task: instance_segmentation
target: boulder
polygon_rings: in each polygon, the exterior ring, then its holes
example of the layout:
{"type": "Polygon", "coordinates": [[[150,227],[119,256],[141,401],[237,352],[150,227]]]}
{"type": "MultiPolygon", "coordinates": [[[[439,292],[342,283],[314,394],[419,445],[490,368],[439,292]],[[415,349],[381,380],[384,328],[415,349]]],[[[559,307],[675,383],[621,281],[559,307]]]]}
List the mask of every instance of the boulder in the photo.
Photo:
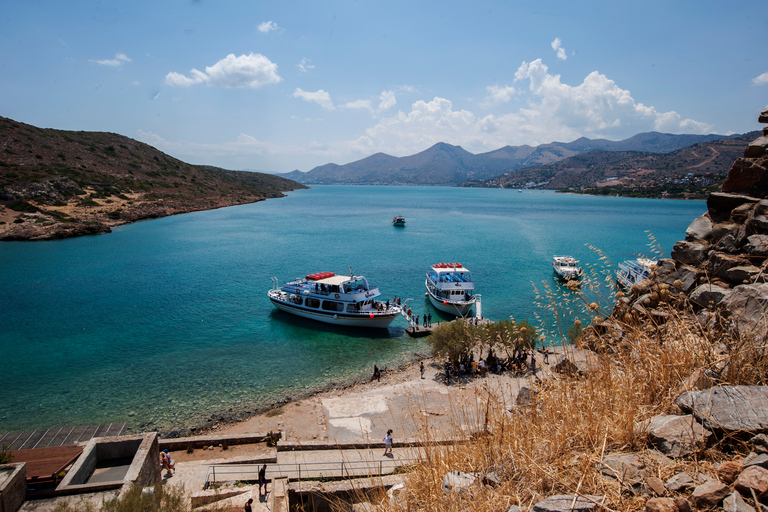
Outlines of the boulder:
{"type": "Polygon", "coordinates": [[[453,471],[446,474],[442,482],[443,492],[447,494],[452,492],[461,493],[467,490],[476,480],[476,476],[472,474],[457,471],[453,471]]]}
{"type": "Polygon", "coordinates": [[[653,442],[657,449],[666,455],[676,458],[688,455],[706,446],[711,436],[710,432],[705,429],[696,421],[692,415],[679,416],[673,415],[660,415],[652,418],[641,427],[648,435],[649,439],[653,442]]]}
{"type": "Polygon", "coordinates": [[[762,110],[758,118],[758,122],[763,123],[768,123],[768,108],[767,108],[763,110],[762,110]]]}
{"type": "Polygon", "coordinates": [[[741,496],[738,492],[734,492],[723,500],[723,508],[724,512],[755,512],[755,509],[745,502],[741,496]]]}
{"type": "Polygon", "coordinates": [[[768,470],[758,466],[750,466],[739,475],[734,484],[735,489],[745,496],[751,496],[752,490],[760,498],[768,492],[768,470]]]}
{"type": "Polygon", "coordinates": [[[718,252],[712,252],[709,256],[706,268],[709,276],[715,276],[726,279],[728,269],[738,266],[742,266],[750,264],[748,260],[739,256],[718,252]]]}
{"type": "Polygon", "coordinates": [[[713,235],[713,225],[706,213],[705,213],[695,219],[686,230],[686,236],[692,240],[707,240],[713,235]]]}
{"type": "Polygon", "coordinates": [[[704,283],[692,291],[689,297],[693,303],[703,308],[709,308],[713,306],[717,306],[731,294],[732,290],[714,284],[704,283]]]}
{"type": "Polygon", "coordinates": [[[764,434],[759,434],[755,436],[749,441],[753,447],[753,451],[760,454],[768,453],[768,435],[764,434]]]}
{"type": "Polygon", "coordinates": [[[759,340],[764,339],[766,335],[766,312],[768,312],[768,283],[754,283],[734,287],[721,303],[721,307],[729,312],[733,326],[737,332],[743,336],[752,336],[759,340]]]}
{"type": "Polygon", "coordinates": [[[658,466],[664,466],[671,464],[671,460],[663,454],[654,450],[648,450],[650,451],[626,453],[615,453],[604,456],[598,468],[603,478],[609,481],[616,482],[636,493],[641,493],[646,477],[645,469],[648,463],[658,466]]]}
{"type": "Polygon", "coordinates": [[[743,224],[748,218],[752,216],[756,206],[756,203],[748,202],[736,207],[731,211],[730,216],[731,221],[737,224],[743,224]]]}
{"type": "Polygon", "coordinates": [[[744,153],[744,158],[757,158],[764,154],[768,148],[768,137],[762,136],[753,141],[749,143],[749,144],[744,153]]]}
{"type": "Polygon", "coordinates": [[[739,193],[757,197],[766,197],[768,190],[768,174],[764,167],[751,160],[739,158],[734,163],[728,173],[728,175],[721,188],[724,193],[739,193]]]}
{"type": "MultiPolygon", "coordinates": [[[[714,192],[710,194],[707,199],[707,206],[710,217],[713,221],[720,222],[725,221],[729,219],[733,210],[745,204],[749,204],[750,208],[761,200],[759,198],[738,194],[729,193],[727,192],[740,191],[740,189],[732,190],[726,190],[723,187],[723,192],[714,192]]],[[[737,181],[734,181],[734,186],[741,183],[737,181]]],[[[730,171],[728,177],[730,179],[730,171]]]]}
{"type": "Polygon", "coordinates": [[[688,265],[680,264],[675,270],[669,271],[663,275],[659,273],[659,281],[674,286],[675,282],[679,280],[681,284],[680,291],[687,294],[695,287],[697,280],[697,270],[693,267],[688,265]]]}
{"type": "Polygon", "coordinates": [[[675,398],[675,404],[685,412],[693,413],[697,420],[702,423],[704,427],[710,430],[721,430],[729,432],[749,432],[756,433],[768,431],[768,386],[722,386],[700,391],[690,391],[682,393],[675,398]]]}
{"type": "Polygon", "coordinates": [[[744,250],[752,256],[760,257],[763,258],[768,257],[768,235],[754,234],[755,235],[748,236],[746,245],[744,246],[744,250]]]}
{"type": "Polygon", "coordinates": [[[645,482],[648,490],[657,496],[663,496],[666,491],[664,484],[659,478],[655,477],[648,477],[645,482]]]}
{"type": "Polygon", "coordinates": [[[731,254],[738,253],[739,249],[736,239],[734,235],[729,233],[720,239],[715,246],[715,250],[731,254]]]}
{"type": "Polygon", "coordinates": [[[644,507],[644,512],[680,512],[674,498],[670,498],[657,497],[648,500],[644,507]]]}
{"type": "Polygon", "coordinates": [[[695,242],[683,241],[679,241],[674,244],[671,255],[673,259],[687,265],[697,266],[706,259],[709,248],[707,244],[695,242]]]}
{"type": "Polygon", "coordinates": [[[605,497],[590,495],[581,496],[579,495],[557,495],[545,499],[537,503],[533,506],[533,512],[587,512],[599,507],[599,504],[603,503],[605,497]]]}
{"type": "Polygon", "coordinates": [[[765,469],[768,469],[768,454],[762,453],[751,452],[748,456],[744,458],[743,463],[744,468],[752,466],[759,466],[765,469]]]}
{"type": "MultiPolygon", "coordinates": [[[[732,235],[736,233],[738,229],[739,225],[734,222],[724,222],[718,223],[713,225],[713,232],[711,240],[715,242],[719,241],[724,237],[730,234],[732,235]]],[[[731,216],[733,213],[731,211],[731,216]]]]}
{"type": "Polygon", "coordinates": [[[532,404],[536,394],[536,392],[527,387],[522,387],[518,393],[516,400],[516,405],[519,407],[527,407],[532,404]]]}
{"type": "Polygon", "coordinates": [[[746,234],[748,235],[758,233],[768,233],[768,218],[763,215],[756,215],[746,220],[744,225],[746,229],[746,234]]]}
{"type": "Polygon", "coordinates": [[[729,268],[726,273],[729,280],[735,284],[747,284],[758,280],[762,281],[761,270],[757,267],[751,264],[749,265],[738,266],[729,268]]]}
{"type": "Polygon", "coordinates": [[[691,498],[693,505],[698,509],[709,509],[719,505],[717,504],[730,494],[730,490],[728,486],[718,481],[711,480],[696,487],[693,492],[691,498]]]}
{"type": "Polygon", "coordinates": [[[687,473],[679,473],[668,479],[665,483],[665,487],[669,490],[673,492],[683,492],[687,490],[692,489],[696,486],[696,483],[691,476],[687,473]]]}

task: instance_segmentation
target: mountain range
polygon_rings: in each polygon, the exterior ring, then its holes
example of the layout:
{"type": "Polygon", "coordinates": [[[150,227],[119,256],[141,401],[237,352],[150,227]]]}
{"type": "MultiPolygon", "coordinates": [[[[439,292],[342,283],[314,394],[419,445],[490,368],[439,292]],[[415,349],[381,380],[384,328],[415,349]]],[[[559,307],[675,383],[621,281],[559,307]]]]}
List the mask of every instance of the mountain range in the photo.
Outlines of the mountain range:
{"type": "Polygon", "coordinates": [[[620,152],[669,153],[696,144],[737,137],[712,134],[708,135],[677,135],[649,131],[621,141],[581,138],[569,143],[554,142],[533,147],[528,145],[503,147],[494,151],[475,155],[460,147],[440,142],[426,150],[411,156],[399,157],[378,153],[363,159],[343,165],[331,163],[316,167],[307,172],[295,171],[278,175],[305,184],[379,184],[402,185],[458,185],[470,180],[487,180],[519,169],[550,164],[575,156],[595,151],[620,152]]]}

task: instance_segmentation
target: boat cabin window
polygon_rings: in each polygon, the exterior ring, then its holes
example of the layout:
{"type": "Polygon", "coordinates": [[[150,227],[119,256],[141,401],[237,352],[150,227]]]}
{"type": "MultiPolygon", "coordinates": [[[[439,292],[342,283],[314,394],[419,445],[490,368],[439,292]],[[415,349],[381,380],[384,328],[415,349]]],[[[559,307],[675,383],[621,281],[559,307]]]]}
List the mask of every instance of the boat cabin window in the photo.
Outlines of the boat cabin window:
{"type": "Polygon", "coordinates": [[[303,300],[302,297],[297,295],[292,294],[290,295],[289,296],[289,302],[290,302],[297,305],[302,305],[303,300]]]}
{"type": "Polygon", "coordinates": [[[351,313],[355,313],[360,312],[360,303],[356,303],[352,304],[348,304],[347,307],[347,312],[351,313]]]}
{"type": "Polygon", "coordinates": [[[361,279],[357,279],[344,283],[343,287],[345,293],[351,293],[358,292],[366,290],[366,284],[365,280],[361,279]]]}
{"type": "Polygon", "coordinates": [[[343,311],[344,307],[343,303],[334,301],[325,300],[322,304],[322,309],[328,311],[335,311],[339,312],[343,311]]]}
{"type": "Polygon", "coordinates": [[[305,305],[308,307],[315,308],[319,308],[320,306],[320,300],[315,298],[309,297],[305,300],[305,305]]]}

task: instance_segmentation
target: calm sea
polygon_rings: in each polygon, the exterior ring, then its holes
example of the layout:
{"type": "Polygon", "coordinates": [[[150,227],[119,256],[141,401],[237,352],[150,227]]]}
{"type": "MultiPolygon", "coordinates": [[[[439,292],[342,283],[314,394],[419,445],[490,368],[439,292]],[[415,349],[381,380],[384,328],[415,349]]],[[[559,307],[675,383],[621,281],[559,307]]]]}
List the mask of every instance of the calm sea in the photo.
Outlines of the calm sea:
{"type": "Polygon", "coordinates": [[[411,298],[415,313],[432,312],[424,297],[423,280],[428,264],[458,261],[474,272],[485,318],[547,319],[540,295],[568,294],[554,283],[550,264],[552,254],[569,253],[594,270],[642,253],[650,256],[648,230],[667,255],[693,219],[707,210],[703,202],[595,197],[536,191],[426,187],[320,186],[259,203],[165,218],[119,227],[111,234],[52,242],[0,243],[0,431],[128,421],[134,429],[165,429],[196,424],[212,415],[249,411],[335,383],[369,374],[374,364],[392,367],[427,349],[423,343],[404,335],[405,322],[398,318],[388,331],[360,332],[299,319],[274,309],[266,297],[273,275],[282,281],[320,271],[364,275],[388,297],[411,298]],[[393,228],[389,222],[396,213],[407,217],[407,228],[393,228]],[[602,250],[606,258],[588,247],[587,243],[602,250]]]}

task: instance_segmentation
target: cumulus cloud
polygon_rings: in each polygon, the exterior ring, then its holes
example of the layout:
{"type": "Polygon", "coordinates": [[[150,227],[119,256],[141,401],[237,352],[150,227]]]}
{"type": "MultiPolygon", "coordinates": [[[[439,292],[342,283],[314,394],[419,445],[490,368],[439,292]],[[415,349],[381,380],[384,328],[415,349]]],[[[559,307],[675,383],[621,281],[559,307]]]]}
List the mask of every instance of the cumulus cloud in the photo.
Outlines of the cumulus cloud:
{"type": "Polygon", "coordinates": [[[277,72],[277,65],[261,54],[250,54],[237,57],[232,53],[212,66],[205,67],[205,73],[196,69],[191,70],[189,76],[174,72],[168,73],[165,78],[166,84],[173,86],[187,87],[192,85],[204,83],[213,86],[227,88],[258,88],[267,84],[279,83],[282,79],[277,72]]]}
{"type": "Polygon", "coordinates": [[[509,102],[515,93],[515,90],[513,86],[501,86],[494,85],[486,87],[488,94],[480,105],[484,107],[487,107],[509,102]]]}
{"type": "Polygon", "coordinates": [[[413,154],[441,141],[461,146],[472,152],[483,152],[497,149],[505,145],[540,144],[555,141],[572,141],[582,136],[593,138],[623,139],[641,132],[656,131],[671,133],[711,133],[712,125],[683,117],[674,111],[663,112],[635,100],[629,91],[621,88],[613,81],[597,71],[589,73],[579,85],[563,84],[559,75],[552,75],[541,60],[523,62],[515,72],[514,86],[489,86],[487,102],[496,100],[498,104],[514,99],[522,105],[510,111],[478,116],[469,110],[455,109],[452,101],[437,96],[430,101],[415,101],[408,112],[399,112],[395,115],[382,118],[361,137],[347,142],[351,148],[363,154],[379,151],[397,155],[413,154]]]}
{"type": "Polygon", "coordinates": [[[274,22],[270,20],[262,23],[258,26],[258,30],[263,33],[267,33],[272,31],[276,31],[280,30],[280,27],[274,22]]]}
{"type": "Polygon", "coordinates": [[[752,80],[752,84],[757,86],[764,85],[768,84],[768,72],[766,72],[756,77],[752,80]]]}
{"type": "Polygon", "coordinates": [[[314,102],[321,106],[323,109],[331,111],[335,109],[330,97],[329,93],[321,89],[315,92],[305,91],[297,87],[293,94],[293,97],[300,98],[309,102],[314,102]]]}
{"type": "Polygon", "coordinates": [[[303,58],[297,66],[299,69],[301,73],[305,73],[315,68],[315,66],[311,64],[310,65],[310,60],[306,58],[303,58]]]}
{"type": "Polygon", "coordinates": [[[362,100],[357,100],[340,105],[339,108],[348,109],[367,110],[373,114],[373,109],[371,105],[371,100],[364,100],[360,99],[362,100]]]}
{"type": "Polygon", "coordinates": [[[557,58],[561,60],[566,60],[567,56],[565,51],[561,45],[561,41],[559,38],[555,38],[551,44],[552,49],[556,52],[557,58]]]}
{"type": "Polygon", "coordinates": [[[123,53],[117,53],[113,59],[108,59],[98,60],[90,59],[97,64],[105,66],[114,67],[119,67],[126,63],[133,61],[123,53]]]}
{"type": "Polygon", "coordinates": [[[380,113],[390,109],[396,104],[396,96],[393,90],[386,91],[382,91],[380,95],[380,102],[376,112],[380,113]]]}

